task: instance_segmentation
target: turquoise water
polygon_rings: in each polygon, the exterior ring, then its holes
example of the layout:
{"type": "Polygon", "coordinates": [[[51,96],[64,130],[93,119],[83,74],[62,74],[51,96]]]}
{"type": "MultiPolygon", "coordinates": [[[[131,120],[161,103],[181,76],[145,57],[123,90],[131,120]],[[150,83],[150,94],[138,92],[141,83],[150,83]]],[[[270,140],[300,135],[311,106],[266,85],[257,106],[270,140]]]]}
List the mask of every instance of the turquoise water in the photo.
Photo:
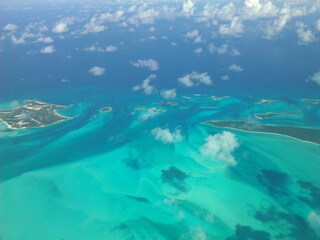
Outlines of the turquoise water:
{"type": "MultiPolygon", "coordinates": [[[[12,133],[1,133],[0,142],[1,146],[0,223],[0,239],[30,240],[41,239],[51,240],[62,239],[256,239],[319,239],[320,183],[320,146],[285,136],[252,132],[246,132],[209,126],[203,123],[209,120],[242,120],[255,123],[319,128],[319,104],[311,104],[295,99],[295,105],[284,101],[264,105],[255,103],[260,99],[226,98],[220,101],[213,101],[210,95],[191,95],[181,96],[174,100],[179,105],[158,104],[164,100],[153,97],[140,97],[128,96],[120,101],[107,99],[97,95],[94,100],[72,104],[70,108],[59,113],[75,117],[65,122],[39,129],[30,129],[12,133]],[[152,134],[152,130],[159,127],[180,136],[170,142],[159,141],[152,134]],[[255,113],[296,111],[301,110],[301,114],[259,120],[254,117],[255,113]],[[220,145],[220,152],[214,155],[205,155],[203,149],[209,135],[220,140],[214,143],[220,145]],[[100,113],[99,109],[104,106],[112,106],[112,112],[100,113]],[[235,139],[239,146],[232,146],[223,136],[235,139]],[[236,163],[232,165],[223,160],[232,157],[236,163]],[[161,111],[154,114],[154,108],[161,111]]],[[[6,107],[9,103],[3,103],[2,108],[6,107]]]]}

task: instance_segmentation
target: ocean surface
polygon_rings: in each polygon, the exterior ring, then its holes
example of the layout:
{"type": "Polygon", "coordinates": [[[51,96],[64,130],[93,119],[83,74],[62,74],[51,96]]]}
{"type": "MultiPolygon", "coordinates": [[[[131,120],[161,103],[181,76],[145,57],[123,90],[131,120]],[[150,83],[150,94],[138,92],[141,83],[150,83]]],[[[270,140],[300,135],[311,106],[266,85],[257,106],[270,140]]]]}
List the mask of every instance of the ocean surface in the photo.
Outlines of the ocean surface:
{"type": "MultiPolygon", "coordinates": [[[[320,240],[320,146],[314,133],[308,136],[308,131],[299,131],[303,140],[285,134],[289,127],[303,129],[320,129],[320,101],[312,103],[302,99],[320,99],[319,86],[308,78],[319,69],[320,42],[308,45],[297,44],[295,22],[290,22],[282,35],[272,40],[259,36],[252,22],[246,22],[246,31],[243,37],[220,38],[212,35],[215,25],[208,27],[206,23],[197,23],[191,18],[162,19],[135,27],[134,32],[111,21],[104,32],[84,36],[76,32],[94,15],[115,9],[114,5],[106,7],[68,4],[58,5],[50,3],[17,8],[5,7],[1,13],[0,23],[1,31],[7,23],[19,25],[18,30],[3,37],[0,48],[0,110],[11,109],[23,105],[25,100],[30,99],[69,106],[66,110],[57,111],[62,115],[69,116],[70,120],[40,128],[31,128],[8,132],[4,123],[0,123],[0,240],[183,240],[320,240]],[[10,34],[21,37],[32,22],[35,30],[46,25],[48,30],[41,33],[54,39],[55,52],[43,55],[40,50],[46,45],[29,36],[25,43],[14,45],[10,34]],[[213,85],[200,85],[189,88],[183,86],[176,80],[194,71],[208,74],[212,79],[213,85]],[[237,48],[242,55],[236,56],[208,53],[209,42],[219,46],[226,43],[231,48],[237,48]],[[77,16],[74,25],[70,25],[70,31],[60,34],[53,33],[51,29],[58,20],[70,16],[77,16]],[[241,121],[252,127],[252,131],[209,125],[209,121],[241,121]],[[155,58],[160,66],[158,71],[134,68],[131,61],[155,58]],[[140,84],[152,74],[157,76],[151,83],[156,89],[154,94],[147,95],[142,91],[132,91],[133,87],[140,84]],[[92,45],[102,47],[115,44],[118,50],[112,53],[84,51],[92,45]],[[203,42],[199,44],[185,38],[186,32],[196,29],[202,34],[203,42]],[[176,88],[176,98],[168,100],[160,96],[161,90],[176,88]],[[88,71],[94,66],[105,67],[105,74],[95,77],[88,71]],[[295,112],[259,120],[256,114],[295,112]],[[228,71],[228,66],[237,63],[244,71],[236,72],[228,71]],[[277,133],[258,131],[277,127],[277,133]],[[110,112],[99,112],[102,107],[113,107],[110,112]],[[263,99],[278,100],[265,104],[258,103],[263,99]],[[200,56],[193,51],[200,46],[203,50],[200,56]],[[227,74],[230,80],[220,79],[227,74]],[[152,25],[156,31],[149,31],[152,25]]],[[[299,20],[314,22],[317,16],[303,17],[299,20]]]]}
{"type": "Polygon", "coordinates": [[[59,113],[74,118],[62,123],[38,129],[28,129],[15,132],[1,133],[0,144],[1,168],[0,203],[1,239],[198,239],[204,236],[208,239],[320,239],[309,226],[308,219],[319,206],[320,145],[282,135],[217,128],[204,123],[209,120],[242,120],[257,124],[267,124],[319,128],[319,105],[294,99],[266,104],[256,104],[261,99],[233,97],[215,100],[208,94],[185,94],[174,100],[175,104],[156,97],[145,96],[135,93],[120,97],[111,93],[99,94],[97,88],[82,101],[72,103],[65,100],[48,98],[51,102],[70,104],[70,108],[59,113]],[[233,153],[237,165],[227,166],[219,161],[205,157],[200,150],[207,136],[225,132],[234,133],[240,145],[233,153]],[[152,136],[151,130],[157,127],[180,130],[183,139],[172,143],[159,142],[152,136]],[[296,111],[301,110],[297,115],[285,115],[263,120],[254,119],[253,113],[296,111]],[[98,110],[105,106],[111,106],[113,111],[102,113],[98,110]],[[153,114],[155,108],[162,111],[153,114]]]}

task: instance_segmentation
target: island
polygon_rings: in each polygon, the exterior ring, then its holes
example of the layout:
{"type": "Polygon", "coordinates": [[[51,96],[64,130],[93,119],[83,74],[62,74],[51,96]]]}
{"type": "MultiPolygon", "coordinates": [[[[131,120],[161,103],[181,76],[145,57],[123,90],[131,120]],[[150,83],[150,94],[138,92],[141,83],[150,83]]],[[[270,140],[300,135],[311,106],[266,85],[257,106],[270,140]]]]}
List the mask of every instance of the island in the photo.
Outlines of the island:
{"type": "Polygon", "coordinates": [[[100,109],[100,111],[101,113],[108,112],[112,111],[112,107],[104,107],[100,109]]]}
{"type": "Polygon", "coordinates": [[[277,102],[279,101],[277,100],[263,99],[258,102],[256,103],[259,104],[267,104],[277,102]]]}
{"type": "Polygon", "coordinates": [[[215,101],[220,101],[226,99],[231,97],[229,96],[225,96],[219,97],[215,96],[211,96],[210,98],[215,101]]]}
{"type": "Polygon", "coordinates": [[[320,99],[309,99],[303,98],[305,99],[300,99],[303,101],[309,103],[315,104],[319,104],[320,103],[320,99]]]}
{"type": "Polygon", "coordinates": [[[271,118],[273,117],[285,115],[295,115],[301,113],[300,109],[299,111],[288,112],[284,112],[276,113],[269,112],[262,114],[258,114],[254,115],[257,117],[255,118],[262,119],[271,118]]]}
{"type": "Polygon", "coordinates": [[[44,127],[48,125],[55,124],[70,119],[69,117],[63,116],[55,112],[58,110],[63,110],[69,108],[69,106],[58,105],[34,100],[25,100],[23,106],[11,109],[5,110],[0,110],[0,121],[6,124],[9,129],[17,130],[34,127],[44,127]]]}
{"type": "Polygon", "coordinates": [[[316,144],[320,144],[320,128],[305,128],[293,126],[285,126],[273,125],[263,124],[251,123],[244,121],[238,121],[210,121],[203,123],[216,127],[231,129],[239,130],[248,132],[252,132],[265,133],[283,135],[294,138],[300,140],[310,142],[316,144]]]}
{"type": "Polygon", "coordinates": [[[180,102],[159,102],[156,104],[163,106],[175,106],[180,105],[180,102]]]}

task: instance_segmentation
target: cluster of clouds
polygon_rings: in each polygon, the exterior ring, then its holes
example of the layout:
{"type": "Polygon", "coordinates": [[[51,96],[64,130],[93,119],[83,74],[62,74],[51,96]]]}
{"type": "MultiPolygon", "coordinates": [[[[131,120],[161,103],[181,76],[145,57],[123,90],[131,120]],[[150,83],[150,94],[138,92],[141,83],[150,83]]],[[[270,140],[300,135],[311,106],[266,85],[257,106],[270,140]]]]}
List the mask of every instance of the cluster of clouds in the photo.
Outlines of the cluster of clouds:
{"type": "Polygon", "coordinates": [[[226,54],[234,56],[239,56],[241,55],[238,49],[234,48],[232,48],[227,44],[222,44],[222,45],[218,47],[211,43],[210,43],[208,47],[210,53],[215,54],[222,55],[226,55],[226,54]]]}
{"type": "Polygon", "coordinates": [[[185,36],[186,39],[190,39],[193,40],[194,43],[202,43],[203,41],[202,37],[197,29],[195,29],[191,31],[186,33],[185,36]]]}
{"type": "Polygon", "coordinates": [[[147,78],[143,80],[142,84],[134,86],[133,89],[134,91],[138,91],[142,90],[146,95],[150,95],[156,92],[156,87],[153,85],[151,85],[151,82],[156,79],[156,75],[154,74],[152,74],[147,77],[147,78]]]}
{"type": "Polygon", "coordinates": [[[197,86],[201,84],[208,85],[212,85],[213,83],[213,81],[210,76],[206,72],[200,73],[193,71],[194,72],[185,75],[179,78],[178,81],[180,84],[186,87],[190,87],[197,86]]]}
{"type": "Polygon", "coordinates": [[[234,134],[230,132],[224,131],[224,132],[217,134],[213,135],[209,135],[206,139],[206,140],[205,144],[201,146],[200,151],[202,155],[211,159],[217,161],[221,162],[228,166],[233,166],[237,164],[236,160],[235,159],[232,154],[240,145],[239,142],[234,134]]]}
{"type": "Polygon", "coordinates": [[[75,19],[72,15],[72,17],[66,17],[61,19],[53,26],[52,31],[54,33],[55,33],[59,34],[64,33],[69,31],[69,27],[75,23],[75,19]]]}
{"type": "MultiPolygon", "coordinates": [[[[125,7],[119,2],[114,11],[109,11],[100,13],[96,13],[92,16],[79,17],[69,16],[63,17],[55,22],[52,26],[46,26],[44,22],[31,24],[38,25],[38,32],[32,32],[28,26],[23,29],[12,23],[8,23],[3,28],[7,35],[15,45],[27,43],[29,39],[36,38],[41,38],[38,42],[48,43],[44,32],[58,34],[57,36],[62,38],[69,32],[69,36],[78,37],[82,35],[100,33],[108,29],[110,24],[115,24],[119,27],[126,28],[130,31],[135,31],[135,29],[142,25],[149,25],[154,24],[156,20],[161,19],[173,20],[179,17],[185,17],[193,19],[194,23],[205,23],[209,30],[215,38],[218,35],[228,38],[239,37],[245,33],[247,24],[255,23],[255,28],[260,31],[266,39],[272,39],[278,36],[281,32],[285,30],[289,23],[295,19],[299,19],[295,22],[297,37],[297,41],[301,44],[306,45],[318,41],[318,36],[320,29],[320,18],[313,23],[308,25],[301,20],[302,17],[318,14],[320,10],[320,2],[317,0],[303,1],[279,1],[276,3],[270,0],[244,0],[243,3],[218,1],[218,2],[205,1],[201,3],[197,0],[184,0],[182,3],[170,4],[165,3],[160,5],[149,2],[139,3],[132,3],[125,7]],[[20,29],[20,36],[17,34],[20,29]]],[[[193,29],[185,34],[184,37],[198,44],[205,42],[205,40],[198,29],[193,29]]],[[[211,46],[211,51],[220,54],[224,54],[226,46],[216,47],[211,46]]],[[[197,48],[194,53],[199,54],[202,52],[202,48],[197,48]]],[[[238,53],[230,51],[229,54],[235,55],[238,53]]]]}
{"type": "Polygon", "coordinates": [[[183,137],[181,133],[181,130],[178,128],[171,132],[169,128],[162,128],[158,127],[151,130],[151,133],[155,140],[166,144],[178,142],[183,140],[183,137]]]}
{"type": "Polygon", "coordinates": [[[101,47],[94,45],[89,46],[91,47],[84,48],[84,51],[89,52],[94,52],[107,53],[105,52],[109,53],[118,51],[118,47],[113,45],[109,45],[105,47],[101,47]]]}
{"type": "Polygon", "coordinates": [[[139,59],[136,61],[131,61],[131,63],[134,67],[139,68],[146,68],[152,71],[156,71],[159,70],[159,64],[156,60],[152,59],[139,59]]]}
{"type": "Polygon", "coordinates": [[[310,81],[314,82],[320,86],[320,69],[311,76],[306,80],[310,81]]]}
{"type": "Polygon", "coordinates": [[[104,74],[105,72],[105,68],[99,66],[95,66],[93,67],[89,70],[89,74],[90,73],[95,76],[100,76],[104,74]]]}

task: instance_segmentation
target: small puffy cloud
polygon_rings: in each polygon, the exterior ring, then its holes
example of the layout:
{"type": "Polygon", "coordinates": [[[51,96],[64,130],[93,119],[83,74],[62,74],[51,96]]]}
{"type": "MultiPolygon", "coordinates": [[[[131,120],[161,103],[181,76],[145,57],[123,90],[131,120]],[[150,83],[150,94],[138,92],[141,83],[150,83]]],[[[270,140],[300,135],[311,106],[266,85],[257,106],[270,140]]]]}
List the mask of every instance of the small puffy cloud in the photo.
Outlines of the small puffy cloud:
{"type": "Polygon", "coordinates": [[[319,30],[320,32],[320,19],[319,19],[315,22],[315,26],[318,32],[319,30]]]}
{"type": "Polygon", "coordinates": [[[175,129],[175,131],[171,131],[167,128],[162,128],[158,127],[151,130],[151,133],[155,140],[159,141],[160,142],[168,144],[168,143],[172,143],[180,141],[184,138],[183,137],[180,129],[175,129]]]}
{"type": "Polygon", "coordinates": [[[218,47],[211,43],[208,47],[210,53],[214,54],[225,55],[223,54],[228,54],[234,56],[240,56],[240,53],[238,49],[234,48],[229,48],[231,47],[227,44],[223,44],[219,47],[218,47]]]}
{"type": "Polygon", "coordinates": [[[190,16],[194,14],[195,8],[195,1],[193,0],[185,0],[182,7],[182,13],[188,16],[190,16]]]}
{"type": "Polygon", "coordinates": [[[194,53],[198,55],[202,53],[203,49],[200,47],[201,48],[196,48],[194,51],[194,53]]]}
{"type": "Polygon", "coordinates": [[[100,17],[97,16],[93,16],[88,23],[84,25],[84,29],[81,33],[81,34],[98,33],[99,33],[105,30],[107,27],[103,25],[105,21],[102,17],[102,20],[100,15],[100,17]]]}
{"type": "Polygon", "coordinates": [[[108,13],[104,13],[99,16],[99,20],[102,22],[111,22],[115,23],[120,21],[124,19],[124,11],[122,10],[117,10],[116,12],[112,13],[106,12],[108,13]]]}
{"type": "Polygon", "coordinates": [[[224,132],[217,134],[213,135],[209,135],[206,139],[206,140],[205,144],[200,147],[200,151],[203,156],[210,158],[214,160],[222,162],[227,165],[229,166],[233,166],[237,164],[237,163],[232,154],[239,146],[239,142],[234,134],[230,132],[224,131],[224,132]]]}
{"type": "Polygon", "coordinates": [[[4,26],[3,29],[3,30],[13,32],[11,31],[16,31],[18,28],[18,26],[14,24],[8,24],[4,26]]]}
{"type": "Polygon", "coordinates": [[[244,31],[244,27],[241,18],[237,16],[238,17],[233,17],[233,18],[228,26],[228,24],[223,24],[219,26],[219,31],[220,35],[224,36],[228,36],[239,37],[244,31]]]}
{"type": "Polygon", "coordinates": [[[26,42],[24,38],[23,37],[19,38],[15,37],[16,36],[11,36],[11,40],[12,44],[16,45],[25,44],[26,42]]]}
{"type": "Polygon", "coordinates": [[[47,46],[42,48],[40,51],[41,53],[46,54],[51,54],[55,52],[56,51],[54,46],[50,45],[52,46],[47,46]]]}
{"type": "Polygon", "coordinates": [[[107,46],[105,50],[107,51],[105,52],[115,52],[119,49],[117,47],[113,45],[108,45],[110,46],[107,46]]]}
{"type": "Polygon", "coordinates": [[[216,53],[220,55],[226,54],[228,51],[228,47],[230,47],[226,44],[224,44],[219,47],[217,47],[213,44],[209,44],[209,52],[213,54],[216,53]]]}
{"type": "Polygon", "coordinates": [[[54,41],[51,37],[50,37],[40,37],[35,41],[37,42],[48,43],[46,44],[51,43],[54,41]]]}
{"type": "Polygon", "coordinates": [[[105,68],[97,66],[92,67],[89,71],[89,73],[90,73],[95,76],[100,76],[104,74],[105,72],[105,68]]]}
{"type": "Polygon", "coordinates": [[[191,73],[179,78],[178,81],[178,82],[187,87],[191,87],[199,85],[201,83],[205,85],[212,85],[212,81],[213,82],[210,76],[206,72],[202,73],[199,73],[194,71],[194,72],[191,73]]]}
{"type": "Polygon", "coordinates": [[[139,116],[139,120],[144,121],[148,120],[148,119],[152,118],[161,113],[165,111],[164,110],[158,109],[154,107],[150,108],[145,112],[139,116]]]}
{"type": "Polygon", "coordinates": [[[244,70],[241,66],[236,64],[233,64],[229,66],[228,69],[230,71],[238,72],[242,72],[244,70]]]}
{"type": "Polygon", "coordinates": [[[195,29],[191,31],[186,33],[185,35],[185,39],[186,38],[194,40],[194,43],[201,43],[203,42],[202,37],[199,33],[200,32],[196,29],[195,29]]]}
{"type": "Polygon", "coordinates": [[[274,20],[271,24],[267,25],[264,31],[265,31],[265,38],[270,39],[271,39],[280,33],[285,27],[289,21],[290,20],[290,16],[286,14],[284,15],[282,15],[278,18],[274,20]]]}
{"type": "Polygon", "coordinates": [[[308,216],[308,219],[307,219],[310,226],[317,234],[320,238],[320,215],[313,211],[312,210],[308,216]]]}
{"type": "Polygon", "coordinates": [[[119,49],[116,46],[112,45],[106,46],[105,48],[94,45],[92,45],[89,47],[84,48],[84,51],[91,52],[98,52],[102,53],[109,52],[115,52],[119,49]]]}
{"type": "Polygon", "coordinates": [[[147,68],[152,71],[157,71],[159,69],[159,65],[157,61],[153,59],[138,59],[137,61],[133,62],[131,62],[132,65],[137,68],[147,68]]]}
{"type": "Polygon", "coordinates": [[[165,89],[161,91],[160,94],[163,98],[168,99],[172,99],[176,97],[176,89],[165,89]]]}
{"type": "Polygon", "coordinates": [[[300,21],[299,20],[296,24],[298,37],[299,40],[299,44],[306,45],[315,41],[316,41],[316,37],[314,33],[309,29],[308,29],[307,25],[300,21]]]}
{"type": "Polygon", "coordinates": [[[319,70],[312,75],[312,76],[307,79],[308,80],[312,81],[316,83],[320,86],[320,68],[319,70]]]}
{"type": "Polygon", "coordinates": [[[137,85],[133,87],[134,92],[135,91],[138,91],[143,90],[145,94],[149,95],[153,94],[156,90],[155,86],[154,86],[150,84],[155,78],[156,80],[156,75],[152,74],[150,75],[144,80],[143,81],[141,85],[137,85]]]}
{"type": "Polygon", "coordinates": [[[74,22],[75,18],[73,17],[67,17],[65,18],[64,18],[57,22],[52,29],[52,32],[57,33],[61,33],[68,32],[69,30],[69,26],[73,24],[74,24],[74,22]]]}
{"type": "Polygon", "coordinates": [[[224,75],[220,78],[225,81],[226,81],[230,79],[231,78],[227,75],[224,75]]]}

